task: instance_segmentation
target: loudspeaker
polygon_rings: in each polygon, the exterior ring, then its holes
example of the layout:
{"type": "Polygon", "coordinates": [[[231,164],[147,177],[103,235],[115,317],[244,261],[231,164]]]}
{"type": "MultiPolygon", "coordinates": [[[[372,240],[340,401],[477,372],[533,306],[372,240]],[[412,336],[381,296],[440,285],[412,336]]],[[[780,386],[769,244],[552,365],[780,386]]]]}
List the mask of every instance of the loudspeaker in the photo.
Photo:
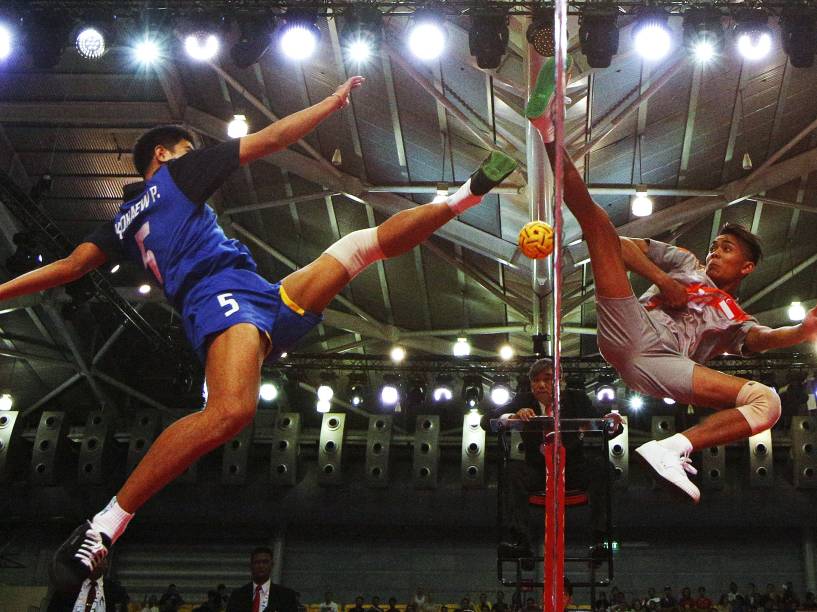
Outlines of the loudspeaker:
{"type": "Polygon", "coordinates": [[[700,477],[701,487],[710,490],[723,490],[725,479],[726,455],[725,446],[716,446],[702,450],[702,457],[700,477]]]}
{"type": "Polygon", "coordinates": [[[749,438],[750,471],[750,484],[754,487],[771,487],[773,483],[773,454],[771,430],[767,430],[754,435],[749,438]]]}
{"type": "Polygon", "coordinates": [[[618,435],[608,440],[608,459],[612,466],[612,484],[614,487],[627,488],[629,477],[629,428],[627,416],[622,416],[622,432],[618,435]]]}
{"type": "Polygon", "coordinates": [[[365,468],[367,485],[374,487],[384,487],[388,485],[389,477],[389,459],[392,430],[392,416],[387,414],[382,416],[370,416],[367,435],[366,463],[365,468]]]}
{"type": "Polygon", "coordinates": [[[433,415],[419,415],[416,420],[413,463],[413,480],[415,488],[432,489],[437,487],[438,477],[439,451],[439,416],[433,415]]]}
{"type": "Polygon", "coordinates": [[[342,483],[342,468],[341,464],[343,444],[343,436],[345,424],[345,415],[341,413],[329,413],[323,414],[323,417],[319,445],[319,452],[318,459],[319,463],[318,482],[323,485],[336,485],[342,483]]]}
{"type": "Polygon", "coordinates": [[[292,486],[296,484],[299,452],[299,439],[301,428],[301,421],[300,414],[292,412],[283,412],[278,414],[275,424],[271,454],[271,480],[274,484],[284,486],[292,486]]]}
{"type": "Polygon", "coordinates": [[[792,418],[791,428],[793,471],[793,481],[796,488],[817,488],[817,417],[811,416],[797,416],[792,418]]]}
{"type": "Polygon", "coordinates": [[[474,415],[464,415],[463,422],[461,453],[461,479],[463,488],[480,488],[485,486],[485,440],[486,434],[480,425],[479,417],[474,419],[474,415]]]}
{"type": "Polygon", "coordinates": [[[675,416],[653,416],[651,422],[651,430],[653,439],[658,440],[664,439],[676,433],[675,426],[675,416]]]}
{"type": "Polygon", "coordinates": [[[66,436],[68,431],[68,421],[64,412],[53,412],[49,411],[42,414],[36,433],[32,456],[30,476],[32,484],[39,485],[56,485],[63,475],[69,443],[66,436]]]}
{"type": "Polygon", "coordinates": [[[2,411],[0,415],[0,483],[7,483],[20,474],[24,454],[20,439],[22,425],[18,411],[2,411]]]}
{"type": "Polygon", "coordinates": [[[248,459],[254,433],[254,423],[252,422],[233,439],[224,445],[222,464],[222,484],[237,485],[244,484],[246,480],[248,459]]]}
{"type": "Polygon", "coordinates": [[[510,431],[510,460],[524,460],[525,458],[524,443],[522,439],[520,431],[510,431]]]}
{"type": "Polygon", "coordinates": [[[152,410],[138,412],[131,425],[130,432],[130,438],[128,448],[126,469],[128,474],[130,474],[149,449],[158,434],[160,420],[157,412],[152,410]]]}
{"type": "Polygon", "coordinates": [[[78,475],[78,483],[83,484],[101,484],[104,479],[103,469],[110,464],[109,459],[112,451],[113,423],[113,413],[99,410],[89,413],[85,426],[79,454],[78,475]]]}

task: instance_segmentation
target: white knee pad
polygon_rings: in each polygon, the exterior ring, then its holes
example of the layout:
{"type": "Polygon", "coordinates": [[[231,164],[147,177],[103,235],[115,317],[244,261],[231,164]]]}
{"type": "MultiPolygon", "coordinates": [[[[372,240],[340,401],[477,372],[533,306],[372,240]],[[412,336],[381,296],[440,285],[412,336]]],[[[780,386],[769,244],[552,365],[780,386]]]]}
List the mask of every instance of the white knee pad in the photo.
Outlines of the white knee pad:
{"type": "Polygon", "coordinates": [[[385,258],[377,237],[377,228],[370,228],[352,232],[343,237],[328,248],[325,252],[330,255],[343,265],[351,279],[356,276],[371,263],[385,258]]]}
{"type": "Polygon", "coordinates": [[[775,390],[755,381],[749,381],[740,390],[737,397],[737,408],[747,421],[750,426],[753,435],[771,428],[778,420],[781,414],[781,401],[775,390]]]}

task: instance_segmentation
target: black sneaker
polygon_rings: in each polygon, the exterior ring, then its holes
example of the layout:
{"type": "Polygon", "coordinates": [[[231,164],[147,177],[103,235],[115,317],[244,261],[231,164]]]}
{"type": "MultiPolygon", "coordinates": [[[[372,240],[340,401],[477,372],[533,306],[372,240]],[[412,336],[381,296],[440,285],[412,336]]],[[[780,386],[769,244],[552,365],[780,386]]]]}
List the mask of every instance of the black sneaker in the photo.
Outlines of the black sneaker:
{"type": "Polygon", "coordinates": [[[90,522],[86,521],[83,525],[80,525],[58,549],[53,556],[49,571],[51,581],[55,589],[64,593],[75,593],[106,556],[111,545],[111,540],[107,535],[93,529],[90,522]]]}

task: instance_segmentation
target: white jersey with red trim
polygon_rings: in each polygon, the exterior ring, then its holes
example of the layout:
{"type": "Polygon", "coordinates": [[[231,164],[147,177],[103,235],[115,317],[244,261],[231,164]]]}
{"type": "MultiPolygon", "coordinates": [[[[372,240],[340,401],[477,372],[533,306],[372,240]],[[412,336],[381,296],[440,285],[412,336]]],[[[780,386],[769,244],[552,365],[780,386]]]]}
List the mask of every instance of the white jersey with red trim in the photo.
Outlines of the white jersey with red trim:
{"type": "Polygon", "coordinates": [[[686,308],[678,309],[664,308],[660,298],[660,291],[654,284],[639,299],[658,328],[664,328],[674,336],[681,351],[696,363],[704,363],[723,353],[743,355],[746,336],[749,330],[758,324],[757,320],[744,312],[730,294],[717,288],[714,282],[709,278],[699,260],[687,250],[654,240],[648,240],[648,258],[671,277],[685,286],[689,295],[689,300],[686,308]]]}

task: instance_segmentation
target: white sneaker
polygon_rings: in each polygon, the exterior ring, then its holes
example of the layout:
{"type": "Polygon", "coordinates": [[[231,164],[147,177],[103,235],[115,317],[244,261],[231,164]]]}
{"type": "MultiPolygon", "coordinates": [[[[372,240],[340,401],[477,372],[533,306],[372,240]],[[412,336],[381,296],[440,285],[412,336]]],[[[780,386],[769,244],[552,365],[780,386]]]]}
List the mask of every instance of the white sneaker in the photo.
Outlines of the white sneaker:
{"type": "Polygon", "coordinates": [[[638,447],[635,451],[652,470],[656,476],[664,479],[691,497],[694,502],[698,503],[700,499],[700,492],[697,486],[688,479],[687,472],[696,473],[697,471],[689,462],[688,456],[683,457],[675,452],[662,446],[659,442],[653,440],[638,447]]]}

